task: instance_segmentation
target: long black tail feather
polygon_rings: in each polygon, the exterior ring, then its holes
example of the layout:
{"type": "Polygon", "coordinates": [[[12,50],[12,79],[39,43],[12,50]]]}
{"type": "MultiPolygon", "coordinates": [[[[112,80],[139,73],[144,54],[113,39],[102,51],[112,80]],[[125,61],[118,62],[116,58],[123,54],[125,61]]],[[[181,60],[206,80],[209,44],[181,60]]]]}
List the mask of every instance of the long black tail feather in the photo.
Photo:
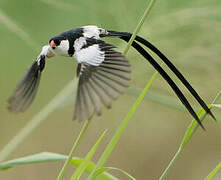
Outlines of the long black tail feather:
{"type": "MultiPolygon", "coordinates": [[[[159,50],[152,44],[146,40],[139,36],[136,36],[135,39],[137,41],[144,45],[159,56],[162,60],[172,71],[180,80],[189,91],[194,97],[206,112],[207,113],[215,120],[216,120],[215,116],[212,113],[210,109],[202,99],[199,95],[190,84],[182,74],[170,60],[159,50]]],[[[132,34],[127,32],[120,32],[112,31],[108,31],[109,35],[112,36],[117,36],[122,39],[124,40],[127,39],[127,41],[131,38],[132,34]]]]}
{"type": "Polygon", "coordinates": [[[189,91],[195,98],[198,102],[209,115],[215,120],[216,120],[215,116],[213,115],[211,111],[206,104],[195,90],[186,79],[181,73],[175,66],[176,65],[172,64],[170,60],[163,54],[152,44],[146,40],[141,37],[137,36],[136,39],[136,40],[144,45],[157,54],[165,63],[174,73],[180,80],[189,91]]]}
{"type": "MultiPolygon", "coordinates": [[[[183,104],[187,109],[189,112],[193,117],[199,124],[203,129],[205,129],[203,125],[195,112],[191,106],[186,98],[178,87],[165,71],[162,68],[152,57],[149,53],[144,50],[140,45],[135,42],[133,42],[132,45],[136,50],[148,60],[151,64],[161,75],[167,82],[171,87],[178,97],[183,104]]],[[[122,36],[121,39],[125,40],[127,42],[129,41],[130,37],[122,36]]]]}

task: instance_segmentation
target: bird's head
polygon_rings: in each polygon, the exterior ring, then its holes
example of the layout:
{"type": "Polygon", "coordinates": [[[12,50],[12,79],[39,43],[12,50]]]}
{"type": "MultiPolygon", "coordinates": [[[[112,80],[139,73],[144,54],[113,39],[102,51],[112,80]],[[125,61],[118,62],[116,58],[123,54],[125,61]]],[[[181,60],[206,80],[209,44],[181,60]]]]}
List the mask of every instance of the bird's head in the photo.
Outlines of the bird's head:
{"type": "Polygon", "coordinates": [[[49,40],[49,44],[50,46],[53,50],[55,54],[59,55],[68,56],[69,44],[69,43],[68,39],[62,36],[57,36],[55,37],[54,37],[49,40]]]}

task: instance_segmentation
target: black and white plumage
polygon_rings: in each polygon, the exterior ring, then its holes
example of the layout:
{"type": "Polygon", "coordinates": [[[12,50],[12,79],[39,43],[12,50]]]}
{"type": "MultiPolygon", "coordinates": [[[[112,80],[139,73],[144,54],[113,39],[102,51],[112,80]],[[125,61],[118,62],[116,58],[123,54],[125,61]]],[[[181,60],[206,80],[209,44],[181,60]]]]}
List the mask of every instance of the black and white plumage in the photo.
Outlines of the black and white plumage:
{"type": "Polygon", "coordinates": [[[131,71],[129,62],[122,54],[112,49],[115,47],[102,41],[94,39],[88,39],[87,42],[91,46],[83,48],[80,48],[79,52],[75,49],[76,51],[74,55],[79,62],[77,70],[77,76],[79,77],[79,81],[76,100],[74,118],[75,119],[83,120],[84,119],[90,119],[95,111],[99,116],[101,113],[101,104],[103,103],[107,108],[111,108],[111,102],[124,92],[125,88],[129,87],[130,83],[130,75],[131,71]],[[83,55],[88,52],[87,56],[83,55]]]}
{"type": "MultiPolygon", "coordinates": [[[[41,53],[31,66],[17,87],[13,95],[9,100],[9,109],[14,112],[20,112],[26,110],[31,104],[37,92],[42,70],[44,69],[46,59],[57,55],[69,57],[74,57],[77,61],[78,65],[77,70],[77,76],[79,77],[79,81],[75,106],[74,119],[84,120],[85,119],[90,119],[94,113],[100,116],[102,104],[109,108],[111,107],[111,102],[124,92],[125,88],[129,87],[130,83],[130,77],[131,71],[129,62],[121,53],[114,50],[114,46],[101,40],[104,37],[117,37],[127,42],[128,42],[132,34],[127,32],[120,32],[107,30],[93,26],[83,26],[83,27],[66,31],[50,39],[49,44],[43,47],[41,53]]],[[[138,44],[141,43],[159,56],[181,81],[186,87],[207,113],[209,113],[215,120],[214,116],[206,104],[176,67],[151,43],[141,37],[136,36],[135,40],[132,45],[138,52],[148,60],[151,64],[162,76],[166,80],[183,104],[198,123],[203,127],[198,117],[189,103],[181,91],[170,77],[152,57],[152,56],[138,44]]]]}

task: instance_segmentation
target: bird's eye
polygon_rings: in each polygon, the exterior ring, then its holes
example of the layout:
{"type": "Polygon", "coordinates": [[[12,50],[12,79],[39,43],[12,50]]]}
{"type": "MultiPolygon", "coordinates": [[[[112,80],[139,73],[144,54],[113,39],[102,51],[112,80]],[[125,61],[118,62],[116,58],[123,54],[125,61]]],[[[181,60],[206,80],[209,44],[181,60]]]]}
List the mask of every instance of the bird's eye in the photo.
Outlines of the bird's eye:
{"type": "Polygon", "coordinates": [[[55,44],[54,40],[51,40],[49,43],[49,44],[52,49],[55,49],[56,47],[56,42],[55,44]]]}

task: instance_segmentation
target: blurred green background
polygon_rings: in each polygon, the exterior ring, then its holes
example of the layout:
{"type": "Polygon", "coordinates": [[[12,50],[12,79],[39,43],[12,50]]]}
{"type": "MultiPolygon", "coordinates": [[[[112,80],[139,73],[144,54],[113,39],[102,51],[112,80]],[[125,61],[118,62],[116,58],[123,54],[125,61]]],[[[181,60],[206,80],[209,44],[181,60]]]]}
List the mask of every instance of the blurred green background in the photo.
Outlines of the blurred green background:
{"type": "MultiPolygon", "coordinates": [[[[91,24],[95,24],[106,29],[132,32],[136,26],[149,1],[115,0],[110,1],[98,0],[85,1],[79,0],[22,0],[18,1],[6,0],[0,0],[0,86],[1,90],[0,99],[0,148],[4,147],[10,139],[66,85],[75,75],[76,61],[60,57],[56,57],[47,62],[41,81],[40,88],[36,99],[29,110],[21,114],[11,114],[7,109],[7,99],[12,93],[16,85],[32,62],[41,50],[41,46],[45,45],[52,36],[69,29],[91,24]]],[[[217,0],[187,0],[183,1],[171,0],[158,0],[139,34],[153,43],[172,60],[208,104],[221,89],[220,79],[221,75],[221,2],[217,0]]],[[[188,113],[183,111],[182,105],[164,80],[158,75],[148,95],[151,99],[145,99],[137,110],[111,156],[106,165],[123,169],[131,174],[139,180],[143,179],[153,180],[158,179],[176,151],[186,129],[192,118],[188,113]],[[177,103],[179,108],[175,108],[155,101],[162,100],[162,96],[169,98],[167,102],[177,103]]],[[[207,131],[198,130],[167,176],[167,180],[202,180],[221,160],[221,129],[220,124],[221,113],[215,108],[213,111],[217,118],[218,124],[208,117],[204,123],[207,131]]],[[[73,104],[60,108],[55,112],[20,145],[10,157],[10,159],[45,151],[68,154],[73,142],[80,130],[82,123],[72,121],[73,111],[73,104]]],[[[104,129],[108,129],[108,134],[93,160],[96,161],[100,154],[136,99],[135,95],[127,93],[114,102],[111,110],[103,109],[103,116],[94,118],[76,155],[82,158],[86,154],[104,129]]],[[[23,180],[54,180],[64,162],[59,163],[50,163],[16,167],[0,173],[0,180],[6,180],[16,179],[23,180]]],[[[132,86],[142,89],[155,71],[135,50],[130,49],[128,57],[132,65],[132,86]]],[[[181,83],[176,79],[177,84],[181,86],[184,93],[198,111],[199,107],[181,83]]],[[[116,40],[106,40],[118,46],[120,51],[123,51],[126,45],[123,41],[116,40]]],[[[127,179],[119,173],[112,172],[121,179],[127,179]]],[[[214,180],[221,180],[221,172],[215,176],[214,180]]],[[[71,174],[74,170],[70,168],[67,175],[71,174]]]]}

